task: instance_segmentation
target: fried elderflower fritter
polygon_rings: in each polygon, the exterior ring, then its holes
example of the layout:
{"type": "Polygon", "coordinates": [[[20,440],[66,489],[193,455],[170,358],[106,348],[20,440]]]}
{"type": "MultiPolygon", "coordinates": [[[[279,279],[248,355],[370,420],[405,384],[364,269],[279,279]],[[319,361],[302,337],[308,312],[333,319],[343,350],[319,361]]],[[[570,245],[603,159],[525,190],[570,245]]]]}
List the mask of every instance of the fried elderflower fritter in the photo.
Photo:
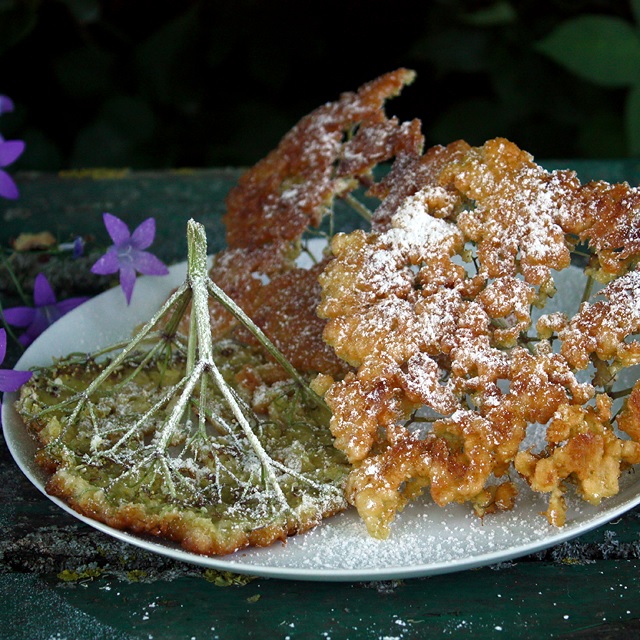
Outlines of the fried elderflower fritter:
{"type": "Polygon", "coordinates": [[[65,404],[103,373],[108,362],[99,364],[71,358],[37,372],[23,389],[17,407],[40,446],[35,460],[50,473],[46,486],[47,493],[59,497],[80,513],[118,529],[151,535],[180,544],[185,550],[206,555],[228,554],[249,545],[263,546],[315,527],[322,519],[345,509],[342,486],[348,468],[339,451],[334,448],[323,412],[303,401],[294,384],[286,380],[272,380],[270,366],[259,351],[226,339],[215,344],[213,353],[216,364],[245,406],[262,420],[254,429],[272,468],[272,479],[266,477],[264,463],[254,449],[247,434],[241,432],[219,389],[210,389],[202,405],[207,419],[200,424],[195,406],[200,394],[193,395],[193,417],[180,422],[170,435],[167,430],[176,399],[169,394],[186,374],[186,359],[177,353],[168,360],[147,357],[145,352],[134,354],[99,386],[81,411],[70,420],[74,404],[65,404]]]}
{"type": "Polygon", "coordinates": [[[187,279],[125,345],[115,344],[91,356],[77,354],[35,372],[28,385],[23,385],[16,408],[39,444],[36,461],[50,473],[45,490],[63,499],[78,512],[118,528],[158,536],[181,544],[188,551],[207,555],[229,553],[248,545],[266,545],[313,527],[324,518],[346,508],[342,487],[349,467],[345,458],[332,444],[327,409],[301,376],[253,326],[261,348],[230,340],[212,341],[207,296],[214,295],[242,318],[242,314],[207,276],[206,239],[203,226],[191,220],[188,225],[189,258],[187,279]],[[189,301],[193,303],[193,329],[187,338],[175,330],[189,301]]]}
{"type": "MultiPolygon", "coordinates": [[[[419,121],[402,122],[385,114],[384,104],[414,79],[414,71],[398,69],[369,82],[356,91],[343,93],[338,100],[324,104],[306,116],[286,134],[276,149],[242,175],[226,199],[227,211],[225,216],[227,248],[215,256],[210,275],[265,332],[296,368],[302,371],[342,375],[346,370],[345,365],[323,341],[322,334],[325,322],[317,316],[316,309],[321,297],[317,277],[320,267],[310,272],[296,267],[295,260],[299,254],[303,235],[311,228],[319,227],[324,217],[332,217],[336,199],[347,199],[357,188],[375,188],[373,171],[379,164],[393,160],[395,165],[420,156],[424,143],[419,121]]],[[[237,320],[219,305],[213,302],[211,310],[214,337],[228,336],[237,326],[237,320]]]]}
{"type": "Polygon", "coordinates": [[[346,195],[362,182],[373,181],[372,171],[375,166],[398,155],[415,155],[421,152],[423,140],[418,119],[401,124],[395,117],[387,118],[383,108],[386,100],[397,95],[405,85],[414,81],[415,73],[406,69],[398,69],[373,80],[354,92],[346,92],[336,101],[324,104],[300,120],[283,138],[277,148],[241,176],[237,186],[230,191],[226,199],[227,211],[224,217],[227,229],[227,243],[230,248],[259,246],[278,240],[297,241],[309,225],[317,227],[324,216],[330,212],[335,198],[346,195]]]}
{"type": "Polygon", "coordinates": [[[640,328],[640,272],[635,269],[639,257],[640,193],[627,185],[581,184],[572,171],[545,171],[525,152],[505,139],[494,139],[477,148],[462,142],[435,148],[405,164],[404,171],[392,172],[378,188],[385,198],[373,218],[373,231],[336,235],[331,242],[333,257],[319,279],[323,291],[319,314],[328,320],[323,337],[354,370],[339,380],[320,375],[314,384],[332,410],[331,428],[337,448],[346,453],[353,467],[347,483],[347,499],[356,506],[372,536],[386,538],[393,516],[427,487],[437,505],[469,501],[479,515],[513,507],[516,490],[508,475],[514,467],[534,490],[551,494],[547,517],[552,524],[563,525],[566,515],[564,496],[569,481],[584,499],[594,504],[617,492],[621,470],[640,461],[639,389],[634,388],[617,414],[612,409],[613,399],[626,393],[612,390],[619,370],[640,361],[640,347],[635,337],[640,328]],[[570,318],[561,313],[542,314],[534,323],[531,312],[555,293],[554,272],[570,267],[572,251],[581,240],[592,253],[585,273],[609,284],[570,318]],[[523,447],[524,436],[543,433],[547,444],[534,450],[523,447]]]}

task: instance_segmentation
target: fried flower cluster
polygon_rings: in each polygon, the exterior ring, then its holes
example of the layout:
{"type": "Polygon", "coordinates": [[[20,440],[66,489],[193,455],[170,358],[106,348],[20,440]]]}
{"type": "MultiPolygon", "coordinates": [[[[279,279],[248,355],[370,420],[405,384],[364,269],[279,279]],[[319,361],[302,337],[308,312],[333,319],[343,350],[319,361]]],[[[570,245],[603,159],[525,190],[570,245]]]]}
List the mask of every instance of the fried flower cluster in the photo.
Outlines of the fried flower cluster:
{"type": "Polygon", "coordinates": [[[161,445],[177,399],[169,396],[186,371],[186,357],[174,353],[170,360],[148,357],[148,352],[136,352],[115,370],[108,371],[109,361],[97,362],[73,355],[35,372],[33,378],[23,386],[16,407],[39,445],[34,461],[47,472],[46,492],[63,500],[77,512],[112,527],[175,542],[189,552],[211,556],[231,553],[248,546],[265,546],[315,527],[324,519],[347,508],[341,488],[349,467],[343,455],[333,447],[324,412],[304,402],[292,382],[279,379],[278,373],[259,351],[231,341],[221,341],[212,349],[216,365],[246,406],[263,418],[256,435],[269,458],[274,480],[288,505],[283,508],[249,439],[234,426],[234,415],[219,389],[209,387],[205,395],[191,398],[209,418],[208,425],[196,431],[191,419],[173,431],[165,446],[161,445]],[[105,376],[97,390],[88,391],[98,375],[105,376]],[[87,403],[76,410],[78,397],[87,403]]]}
{"type": "Polygon", "coordinates": [[[640,254],[640,191],[625,184],[581,183],[572,171],[546,171],[528,154],[506,139],[494,139],[477,148],[460,141],[401,157],[372,191],[382,202],[374,213],[372,230],[335,235],[331,243],[332,258],[318,278],[323,292],[318,314],[327,321],[323,338],[352,369],[340,379],[321,374],[314,383],[332,411],[331,427],[336,447],[346,454],[352,466],[346,493],[374,537],[387,538],[394,515],[427,489],[438,505],[469,502],[479,515],[513,508],[517,490],[511,478],[517,471],[535,491],[550,495],[546,518],[558,527],[565,523],[567,485],[574,485],[582,499],[594,504],[618,492],[621,471],[640,461],[640,382],[628,390],[616,390],[615,383],[620,370],[640,362],[640,272],[636,267],[640,254]],[[582,269],[586,282],[597,281],[603,288],[584,302],[572,317],[560,312],[544,313],[544,305],[556,292],[557,273],[570,267],[572,251],[590,255],[582,269]]]}
{"type": "MultiPolygon", "coordinates": [[[[345,92],[335,101],[326,103],[301,119],[284,137],[273,151],[242,175],[227,197],[225,217],[227,248],[215,256],[210,275],[270,338],[295,368],[304,373],[322,373],[343,376],[348,367],[321,338],[325,322],[315,313],[321,294],[318,277],[324,266],[323,262],[310,270],[296,267],[296,260],[301,250],[301,240],[308,229],[319,227],[324,219],[333,215],[334,204],[358,189],[375,187],[374,169],[380,164],[407,156],[414,157],[422,152],[423,139],[420,120],[401,122],[385,113],[385,103],[413,81],[415,73],[406,69],[398,69],[373,80],[353,92],[345,92]]],[[[215,338],[232,335],[251,344],[252,339],[232,315],[217,304],[211,304],[211,319],[215,338]]]]}
{"type": "MultiPolygon", "coordinates": [[[[638,362],[640,220],[640,192],[626,184],[581,183],[573,171],[546,171],[513,143],[499,138],[474,148],[462,140],[425,150],[420,120],[402,122],[385,114],[385,103],[415,79],[412,71],[399,68],[307,114],[266,158],[245,173],[226,199],[227,248],[215,256],[210,275],[269,337],[299,371],[315,377],[314,386],[330,406],[335,446],[347,455],[352,466],[346,496],[359,511],[372,535],[384,538],[395,515],[411,499],[428,490],[438,505],[468,501],[479,515],[513,508],[517,492],[512,476],[521,474],[534,491],[549,494],[548,521],[561,526],[566,518],[565,492],[572,483],[584,499],[595,504],[618,491],[620,472],[640,461],[640,388],[624,390],[615,386],[620,371],[638,362]],[[310,270],[296,267],[304,235],[333,213],[335,203],[363,189],[376,203],[369,230],[333,236],[330,255],[310,270]],[[544,311],[545,303],[556,294],[556,274],[570,267],[576,252],[589,255],[580,267],[586,281],[601,286],[573,315],[544,311]]],[[[210,309],[214,338],[231,337],[252,344],[252,338],[230,313],[214,302],[210,309]]]]}

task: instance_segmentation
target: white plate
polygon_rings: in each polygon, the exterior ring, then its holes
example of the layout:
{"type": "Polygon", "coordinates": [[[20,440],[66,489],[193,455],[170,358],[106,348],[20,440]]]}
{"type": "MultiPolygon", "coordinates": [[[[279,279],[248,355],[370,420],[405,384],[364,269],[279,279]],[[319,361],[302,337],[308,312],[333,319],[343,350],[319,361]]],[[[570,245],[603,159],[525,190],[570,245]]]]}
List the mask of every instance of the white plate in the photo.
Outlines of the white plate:
{"type": "MultiPolygon", "coordinates": [[[[457,571],[508,560],[546,548],[580,535],[613,519],[640,503],[640,474],[627,473],[622,476],[620,493],[596,507],[571,499],[566,526],[561,529],[551,527],[540,513],[546,509],[546,497],[534,494],[524,486],[513,511],[489,516],[482,521],[470,513],[468,506],[453,505],[443,509],[437,507],[427,498],[412,504],[394,521],[390,538],[384,541],[371,539],[353,509],[330,519],[309,533],[291,538],[284,544],[277,543],[268,548],[244,550],[225,557],[206,557],[186,552],[172,544],[120,531],[80,515],[58,499],[47,496],[61,508],[87,524],[109,535],[155,553],[215,569],[268,577],[323,581],[352,581],[408,578],[457,571]]],[[[128,337],[135,326],[149,318],[184,277],[185,264],[174,266],[167,277],[144,277],[137,280],[132,304],[127,306],[120,288],[108,291],[72,311],[51,327],[27,350],[17,365],[18,369],[50,364],[53,358],[75,351],[92,351],[128,337]]],[[[35,445],[13,407],[14,394],[6,394],[3,404],[2,421],[6,442],[18,465],[35,486],[44,493],[45,474],[33,461],[35,445]]]]}

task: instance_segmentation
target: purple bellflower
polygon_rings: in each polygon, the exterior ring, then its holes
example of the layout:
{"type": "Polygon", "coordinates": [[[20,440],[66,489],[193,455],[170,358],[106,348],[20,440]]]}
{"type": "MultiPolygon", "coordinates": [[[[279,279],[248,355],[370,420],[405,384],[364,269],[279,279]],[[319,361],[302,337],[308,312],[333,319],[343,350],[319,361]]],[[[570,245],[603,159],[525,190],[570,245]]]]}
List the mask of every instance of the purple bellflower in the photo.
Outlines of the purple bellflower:
{"type": "Polygon", "coordinates": [[[83,255],[85,246],[85,241],[81,236],[77,236],[74,240],[73,244],[72,255],[73,259],[77,259],[83,255]]]}
{"type": "MultiPolygon", "coordinates": [[[[31,378],[33,372],[0,369],[0,392],[13,392],[18,390],[20,386],[21,386],[31,378]]],[[[5,359],[7,342],[5,329],[0,329],[0,365],[5,359]]]]}
{"type": "Polygon", "coordinates": [[[4,113],[12,112],[14,109],[14,103],[12,99],[5,95],[0,95],[0,116],[4,113]]]}
{"type": "Polygon", "coordinates": [[[21,306],[4,310],[4,318],[8,324],[22,328],[26,327],[26,331],[17,339],[24,346],[28,346],[47,328],[65,314],[86,301],[88,297],[76,297],[57,302],[55,294],[49,282],[44,274],[40,273],[36,277],[34,284],[34,307],[21,306]]]}
{"type": "Polygon", "coordinates": [[[70,251],[72,255],[72,259],[77,259],[84,254],[85,242],[84,238],[80,236],[76,236],[73,241],[74,242],[60,243],[57,248],[62,251],[70,251]]]}
{"type": "Polygon", "coordinates": [[[127,225],[117,217],[106,212],[103,216],[105,225],[110,236],[114,243],[107,251],[93,266],[91,270],[94,274],[105,275],[119,272],[121,286],[128,304],[130,303],[136,279],[136,272],[146,275],[166,275],[168,271],[166,265],[150,252],[145,251],[153,242],[155,235],[155,218],[149,218],[142,222],[131,234],[127,225]]]}
{"type": "Polygon", "coordinates": [[[25,143],[20,140],[15,140],[5,141],[0,134],[0,196],[9,199],[16,199],[20,195],[16,184],[9,174],[2,169],[15,161],[23,152],[25,148],[25,143]]]}

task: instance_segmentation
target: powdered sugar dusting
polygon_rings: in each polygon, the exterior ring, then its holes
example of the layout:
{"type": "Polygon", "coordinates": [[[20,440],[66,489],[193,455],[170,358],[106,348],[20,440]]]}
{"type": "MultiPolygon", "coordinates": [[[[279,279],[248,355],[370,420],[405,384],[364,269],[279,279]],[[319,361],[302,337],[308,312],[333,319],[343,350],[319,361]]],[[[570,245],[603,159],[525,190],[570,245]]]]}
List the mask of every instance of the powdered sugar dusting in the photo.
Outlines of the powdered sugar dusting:
{"type": "Polygon", "coordinates": [[[610,301],[614,307],[612,310],[612,316],[616,316],[620,314],[631,314],[635,320],[640,320],[640,270],[636,270],[627,273],[607,286],[601,294],[608,296],[610,301]]]}
{"type": "MultiPolygon", "coordinates": [[[[444,219],[434,217],[428,213],[428,202],[429,196],[436,192],[441,199],[446,197],[443,188],[428,186],[405,200],[391,219],[391,228],[381,236],[381,241],[400,253],[415,256],[429,253],[435,251],[450,250],[452,242],[461,240],[461,233],[454,224],[444,219]]],[[[414,259],[416,263],[420,261],[419,257],[414,259]]]]}
{"type": "MultiPolygon", "coordinates": [[[[546,507],[546,497],[526,492],[524,487],[515,510],[480,519],[463,505],[450,505],[445,508],[436,507],[429,499],[411,503],[396,519],[391,537],[386,540],[377,540],[368,535],[365,526],[353,510],[326,521],[323,525],[306,534],[288,540],[286,545],[239,553],[231,558],[232,564],[240,568],[247,563],[259,568],[274,567],[284,570],[295,565],[299,577],[329,578],[339,574],[339,579],[357,579],[363,575],[374,577],[393,577],[442,573],[504,560],[545,548],[571,538],[597,525],[606,509],[585,504],[572,495],[568,496],[570,505],[570,517],[564,528],[560,530],[548,524],[538,513],[546,507]]],[[[609,506],[612,511],[638,490],[632,474],[625,474],[622,479],[623,487],[621,493],[609,506]]]]}

